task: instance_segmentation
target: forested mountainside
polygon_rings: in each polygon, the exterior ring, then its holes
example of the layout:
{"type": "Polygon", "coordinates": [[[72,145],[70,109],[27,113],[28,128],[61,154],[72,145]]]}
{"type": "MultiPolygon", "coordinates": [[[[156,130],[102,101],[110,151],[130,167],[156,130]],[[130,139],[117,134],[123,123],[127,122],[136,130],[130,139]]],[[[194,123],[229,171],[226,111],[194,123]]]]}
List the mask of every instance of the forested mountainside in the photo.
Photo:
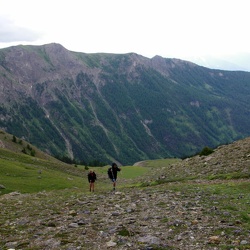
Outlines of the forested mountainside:
{"type": "Polygon", "coordinates": [[[88,54],[69,51],[59,44],[50,44],[41,46],[18,46],[0,49],[0,128],[35,145],[42,150],[53,155],[61,157],[65,156],[79,161],[88,162],[96,160],[105,162],[116,161],[122,164],[129,164],[140,160],[170,157],[182,157],[194,154],[206,146],[215,147],[250,135],[250,73],[241,71],[226,71],[209,69],[186,61],[156,57],[149,59],[134,53],[126,54],[88,54]]]}

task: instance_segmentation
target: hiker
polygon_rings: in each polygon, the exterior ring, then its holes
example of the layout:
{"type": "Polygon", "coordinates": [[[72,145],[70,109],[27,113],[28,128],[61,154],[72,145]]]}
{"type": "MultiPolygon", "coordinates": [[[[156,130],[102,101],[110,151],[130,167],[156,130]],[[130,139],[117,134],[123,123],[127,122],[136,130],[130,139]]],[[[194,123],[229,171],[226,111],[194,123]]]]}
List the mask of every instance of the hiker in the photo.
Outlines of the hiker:
{"type": "Polygon", "coordinates": [[[116,187],[117,173],[118,171],[122,171],[121,170],[117,165],[116,163],[112,163],[112,168],[111,166],[108,170],[108,175],[111,180],[113,183],[113,189],[114,191],[116,187]]]}
{"type": "Polygon", "coordinates": [[[91,170],[90,170],[88,174],[88,180],[90,184],[89,189],[90,187],[90,192],[93,191],[94,193],[94,185],[96,178],[97,180],[95,172],[91,170]]]}

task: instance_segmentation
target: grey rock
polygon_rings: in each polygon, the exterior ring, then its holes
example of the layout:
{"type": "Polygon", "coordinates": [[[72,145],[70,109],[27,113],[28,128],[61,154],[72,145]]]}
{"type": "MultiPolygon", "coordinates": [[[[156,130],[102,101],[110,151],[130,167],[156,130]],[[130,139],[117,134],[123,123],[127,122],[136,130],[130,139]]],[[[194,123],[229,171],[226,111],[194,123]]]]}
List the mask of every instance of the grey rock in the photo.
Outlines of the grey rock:
{"type": "Polygon", "coordinates": [[[157,237],[151,235],[147,235],[147,236],[140,237],[138,238],[138,242],[143,243],[147,243],[157,245],[161,244],[160,243],[160,239],[157,237]]]}

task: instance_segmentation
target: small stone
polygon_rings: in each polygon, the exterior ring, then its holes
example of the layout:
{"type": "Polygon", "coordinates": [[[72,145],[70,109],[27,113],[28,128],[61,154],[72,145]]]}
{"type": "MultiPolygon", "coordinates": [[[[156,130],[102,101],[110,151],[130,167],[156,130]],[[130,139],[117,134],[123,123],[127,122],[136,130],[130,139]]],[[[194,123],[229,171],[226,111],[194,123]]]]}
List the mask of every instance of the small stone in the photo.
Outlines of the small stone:
{"type": "Polygon", "coordinates": [[[190,223],[192,223],[192,225],[197,225],[199,223],[198,220],[194,220],[190,223]]]}
{"type": "Polygon", "coordinates": [[[220,237],[218,236],[213,236],[209,237],[209,243],[212,244],[219,244],[220,242],[220,237]]]}
{"type": "Polygon", "coordinates": [[[117,245],[117,243],[112,241],[110,241],[106,243],[107,247],[113,247],[117,245]]]}
{"type": "Polygon", "coordinates": [[[78,223],[72,223],[70,224],[69,225],[70,228],[75,228],[79,227],[78,223]]]}
{"type": "Polygon", "coordinates": [[[69,215],[74,216],[78,215],[76,214],[78,213],[74,210],[70,210],[72,211],[69,211],[69,215]]]}
{"type": "Polygon", "coordinates": [[[139,237],[138,240],[138,242],[145,243],[153,244],[157,245],[160,244],[160,239],[156,237],[148,235],[148,236],[143,237],[139,237]]]}
{"type": "Polygon", "coordinates": [[[112,216],[119,216],[121,214],[118,212],[114,212],[113,211],[112,216]]]}
{"type": "Polygon", "coordinates": [[[240,245],[248,245],[248,241],[246,240],[242,240],[240,243],[240,245]]]}
{"type": "Polygon", "coordinates": [[[6,247],[9,249],[14,249],[14,246],[15,248],[18,244],[18,242],[9,242],[5,244],[5,248],[6,247]]]}

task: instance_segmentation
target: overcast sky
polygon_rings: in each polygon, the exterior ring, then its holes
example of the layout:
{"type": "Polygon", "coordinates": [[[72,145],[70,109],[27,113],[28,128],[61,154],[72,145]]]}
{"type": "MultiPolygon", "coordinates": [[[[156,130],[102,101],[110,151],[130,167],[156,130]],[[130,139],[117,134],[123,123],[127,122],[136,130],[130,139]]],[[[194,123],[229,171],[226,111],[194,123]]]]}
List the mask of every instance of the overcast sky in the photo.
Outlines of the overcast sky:
{"type": "Polygon", "coordinates": [[[250,18],[249,10],[250,0],[244,0],[127,0],[0,0],[0,48],[21,44],[40,45],[54,42],[59,43],[71,51],[90,53],[94,52],[121,53],[134,52],[150,58],[156,55],[185,59],[192,56],[235,54],[241,52],[250,54],[250,34],[249,30],[250,18]]]}

